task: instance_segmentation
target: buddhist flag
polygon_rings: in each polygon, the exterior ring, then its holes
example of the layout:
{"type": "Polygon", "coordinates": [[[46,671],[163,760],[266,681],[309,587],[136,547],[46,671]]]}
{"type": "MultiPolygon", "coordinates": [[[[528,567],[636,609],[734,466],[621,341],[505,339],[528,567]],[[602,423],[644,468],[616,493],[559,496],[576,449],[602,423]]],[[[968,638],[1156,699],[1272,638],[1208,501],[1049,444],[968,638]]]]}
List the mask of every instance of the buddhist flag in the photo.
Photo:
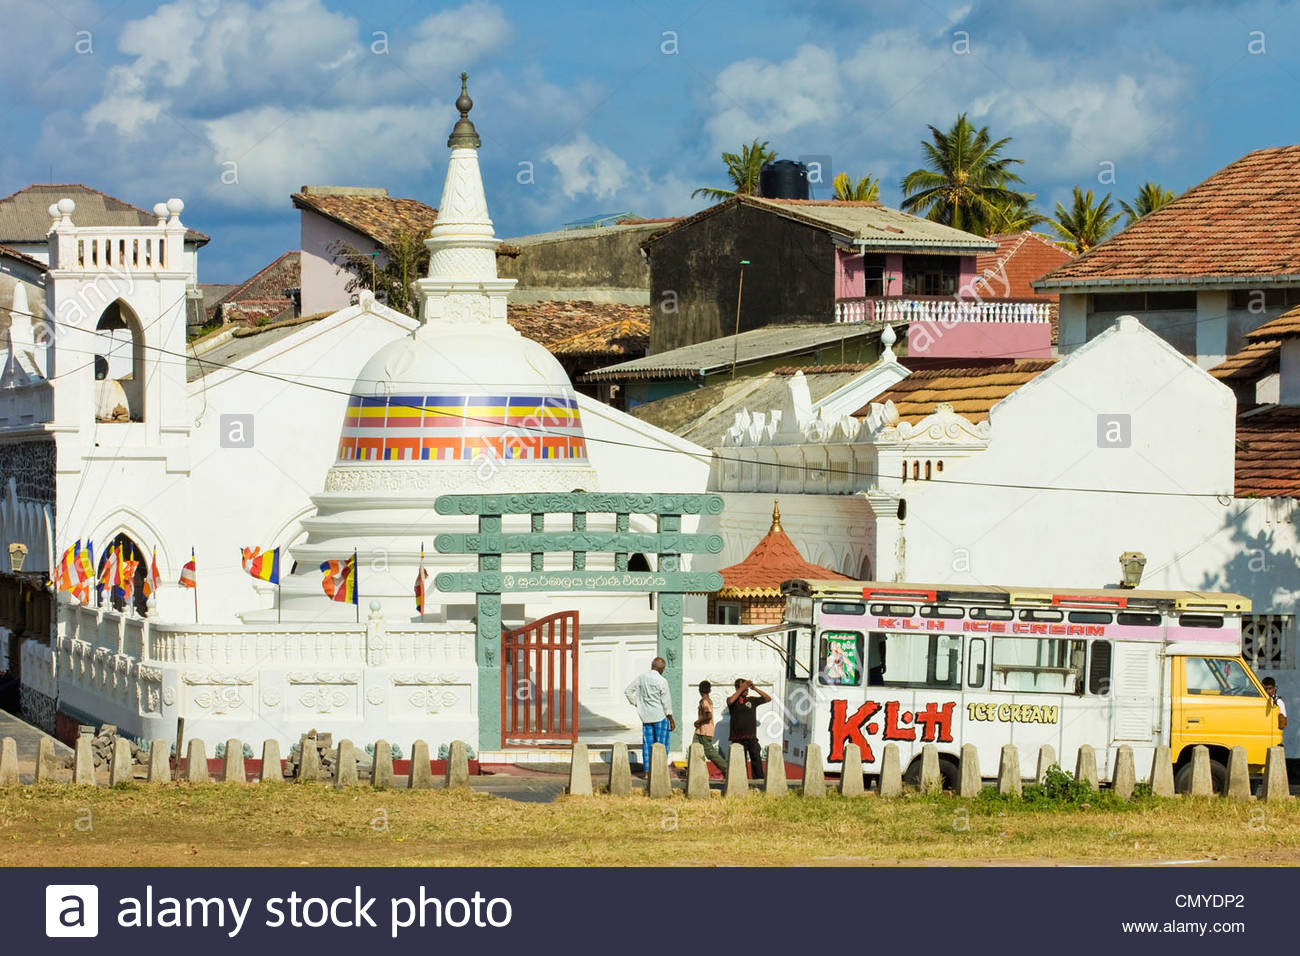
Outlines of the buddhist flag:
{"type": "Polygon", "coordinates": [[[353,556],[344,562],[332,560],[322,563],[319,568],[323,573],[322,587],[325,593],[333,601],[358,604],[357,585],[357,556],[355,550],[353,556]]]}
{"type": "Polygon", "coordinates": [[[69,546],[62,555],[55,577],[56,590],[72,592],[74,585],[76,552],[80,545],[80,540],[73,546],[69,546]]]}
{"type": "Polygon", "coordinates": [[[78,540],[74,557],[75,571],[79,582],[83,584],[87,581],[93,581],[95,577],[95,570],[93,543],[88,538],[86,548],[82,549],[78,540]]]}
{"type": "Polygon", "coordinates": [[[425,608],[427,571],[424,566],[424,550],[422,546],[419,566],[415,582],[414,589],[417,607],[417,613],[423,615],[425,608]]]}
{"type": "Polygon", "coordinates": [[[242,548],[242,562],[244,570],[253,577],[274,584],[279,584],[280,554],[278,547],[266,553],[257,548],[242,548]]]}
{"type": "Polygon", "coordinates": [[[196,589],[197,584],[196,571],[196,555],[192,547],[192,556],[190,561],[183,565],[178,583],[182,587],[196,589]]]}
{"type": "Polygon", "coordinates": [[[132,603],[136,571],[140,563],[133,560],[124,560],[120,561],[121,587],[124,601],[128,604],[132,603]]]}
{"type": "Polygon", "coordinates": [[[156,548],[154,548],[151,555],[150,567],[142,586],[142,591],[147,600],[156,593],[161,583],[161,578],[156,559],[156,548]]]}
{"type": "Polygon", "coordinates": [[[99,576],[98,583],[101,587],[115,587],[119,579],[119,569],[118,564],[119,558],[117,549],[110,547],[104,559],[104,563],[99,576]]]}

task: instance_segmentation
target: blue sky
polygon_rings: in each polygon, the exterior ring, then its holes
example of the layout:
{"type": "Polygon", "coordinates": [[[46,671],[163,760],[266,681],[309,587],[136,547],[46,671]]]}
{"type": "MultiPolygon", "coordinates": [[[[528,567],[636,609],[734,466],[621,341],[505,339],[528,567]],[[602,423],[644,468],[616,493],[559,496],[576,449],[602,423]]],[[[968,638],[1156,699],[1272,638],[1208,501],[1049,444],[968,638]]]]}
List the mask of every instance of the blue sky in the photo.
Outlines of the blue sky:
{"type": "Polygon", "coordinates": [[[898,205],[900,177],[918,164],[927,123],[947,127],[960,111],[1012,141],[1009,151],[1045,213],[1076,184],[1127,199],[1149,178],[1181,192],[1251,149],[1299,142],[1300,9],[1274,2],[1098,0],[1072,3],[812,0],[798,4],[622,0],[614,4],[315,0],[131,2],[0,0],[0,17],[12,36],[0,68],[5,149],[0,155],[0,195],[34,182],[83,182],[146,208],[172,195],[186,200],[185,222],[213,237],[200,258],[200,281],[239,281],[298,242],[298,219],[288,195],[304,183],[386,186],[391,193],[438,204],[460,70],[469,70],[489,202],[500,236],[543,231],[595,213],[631,211],[647,217],[688,213],[702,206],[689,195],[697,185],[724,185],[718,153],[759,137],[784,157],[829,156],[830,170],[881,176],[883,202],[898,205]]]}

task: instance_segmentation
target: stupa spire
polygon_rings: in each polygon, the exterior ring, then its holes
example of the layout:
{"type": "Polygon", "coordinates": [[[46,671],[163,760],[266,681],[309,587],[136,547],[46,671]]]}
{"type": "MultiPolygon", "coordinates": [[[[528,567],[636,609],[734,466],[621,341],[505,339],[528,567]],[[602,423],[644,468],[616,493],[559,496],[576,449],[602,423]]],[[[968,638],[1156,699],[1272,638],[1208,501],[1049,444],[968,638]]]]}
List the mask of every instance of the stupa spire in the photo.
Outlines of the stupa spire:
{"type": "Polygon", "coordinates": [[[509,330],[506,320],[506,297],[516,280],[498,278],[496,263],[497,241],[488,208],[479,165],[480,138],[468,114],[474,105],[467,88],[468,74],[461,72],[461,91],[454,104],[460,115],[448,139],[450,154],[437,219],[424,245],[431,251],[427,276],[416,283],[423,326],[450,321],[495,324],[509,330]]]}

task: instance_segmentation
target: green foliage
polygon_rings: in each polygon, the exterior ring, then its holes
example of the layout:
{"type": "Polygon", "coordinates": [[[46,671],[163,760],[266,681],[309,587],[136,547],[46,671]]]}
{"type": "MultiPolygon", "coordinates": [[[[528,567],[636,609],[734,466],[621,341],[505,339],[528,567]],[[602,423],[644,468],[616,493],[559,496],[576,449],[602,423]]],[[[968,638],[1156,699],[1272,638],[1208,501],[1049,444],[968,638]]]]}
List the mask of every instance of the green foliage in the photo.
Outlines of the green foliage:
{"type": "Polygon", "coordinates": [[[902,181],[903,210],[978,235],[988,235],[997,208],[1006,205],[1027,207],[1033,196],[1017,191],[1012,185],[1024,182],[1011,168],[1023,161],[1001,155],[1011,141],[1009,137],[993,141],[987,126],[974,129],[963,112],[947,132],[930,125],[931,141],[921,141],[926,164],[906,175],[902,181]]]}
{"type": "Polygon", "coordinates": [[[834,199],[840,201],[852,201],[879,202],[879,178],[872,178],[869,174],[854,182],[847,172],[840,172],[833,180],[834,199]]]}
{"type": "Polygon", "coordinates": [[[1148,181],[1140,188],[1132,206],[1122,200],[1119,204],[1127,215],[1126,226],[1172,201],[1175,197],[1173,192],[1152,181],[1148,181]]]}
{"type": "Polygon", "coordinates": [[[1083,191],[1076,185],[1073,192],[1071,209],[1066,209],[1059,201],[1056,205],[1055,218],[1047,223],[1056,236],[1060,245],[1078,254],[1084,253],[1106,239],[1113,230],[1122,213],[1112,213],[1111,197],[1109,193],[1095,202],[1092,190],[1083,191]]]}
{"type": "Polygon", "coordinates": [[[721,154],[727,170],[727,175],[732,184],[733,188],[729,190],[710,187],[702,187],[693,191],[692,197],[702,195],[710,199],[721,201],[736,195],[758,195],[760,172],[763,165],[776,159],[778,154],[768,148],[768,142],[755,140],[750,144],[742,146],[740,154],[725,152],[721,154]]]}
{"type": "Polygon", "coordinates": [[[424,236],[410,231],[399,231],[374,254],[362,251],[342,241],[332,243],[329,250],[337,263],[353,275],[345,288],[350,292],[365,288],[373,291],[378,299],[394,309],[414,316],[416,302],[410,291],[414,281],[427,273],[430,253],[424,243],[424,236]]]}
{"type": "Polygon", "coordinates": [[[1022,232],[1048,221],[1046,217],[1033,210],[1029,204],[1036,196],[1030,193],[1016,198],[994,203],[987,222],[985,235],[990,236],[1022,232]]]}

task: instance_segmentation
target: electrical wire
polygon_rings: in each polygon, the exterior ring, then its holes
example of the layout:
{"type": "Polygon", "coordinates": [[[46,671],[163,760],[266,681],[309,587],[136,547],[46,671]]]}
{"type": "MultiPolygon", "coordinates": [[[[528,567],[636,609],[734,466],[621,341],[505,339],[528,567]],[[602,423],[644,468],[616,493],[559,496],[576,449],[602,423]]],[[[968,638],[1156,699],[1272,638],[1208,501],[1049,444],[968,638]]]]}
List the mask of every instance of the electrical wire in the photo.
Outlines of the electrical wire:
{"type": "MultiPolygon", "coordinates": [[[[1228,497],[1219,492],[1166,491],[1146,489],[1113,489],[1077,486],[1045,485],[1010,482],[986,482],[933,477],[924,480],[927,485],[943,484],[952,486],[1033,491],[1056,491],[1076,493],[1168,498],[1212,498],[1218,500],[1228,497]]],[[[749,459],[720,454],[716,450],[707,452],[707,457],[713,461],[745,465],[757,464],[780,469],[780,473],[801,472],[852,478],[881,480],[890,477],[882,473],[794,464],[755,462],[749,459]]],[[[354,397],[355,393],[312,383],[304,377],[296,378],[221,362],[195,359],[214,369],[228,369],[240,374],[246,374],[348,398],[354,397]]],[[[610,439],[583,436],[587,442],[642,451],[679,455],[699,460],[702,456],[678,449],[610,439]]],[[[480,424],[499,425],[499,422],[467,415],[460,415],[433,407],[412,403],[403,407],[480,424]]],[[[161,354],[188,361],[190,356],[144,342],[143,348],[161,354]]],[[[544,426],[518,425],[516,429],[543,435],[550,431],[544,426]]],[[[46,322],[81,329],[77,325],[46,318],[46,322]]],[[[486,385],[513,384],[519,383],[480,383],[486,385]]]]}

